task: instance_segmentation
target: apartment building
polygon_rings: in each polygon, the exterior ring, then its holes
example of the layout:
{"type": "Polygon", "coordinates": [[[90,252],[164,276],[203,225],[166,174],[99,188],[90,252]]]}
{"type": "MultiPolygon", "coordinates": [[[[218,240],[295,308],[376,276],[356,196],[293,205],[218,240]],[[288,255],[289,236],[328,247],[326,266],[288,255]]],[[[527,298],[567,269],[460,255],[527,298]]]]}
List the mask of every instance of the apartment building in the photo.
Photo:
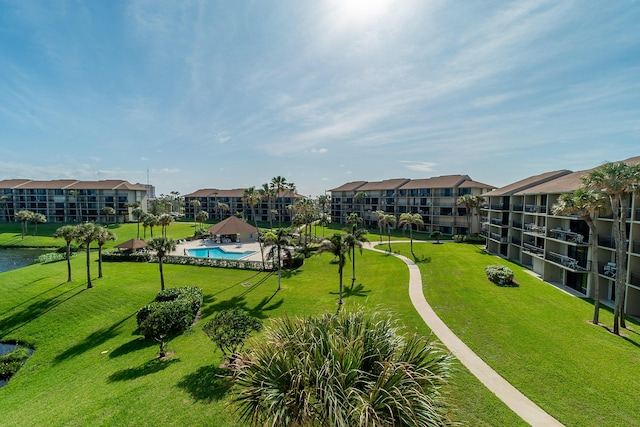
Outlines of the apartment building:
{"type": "Polygon", "coordinates": [[[146,212],[147,202],[147,190],[143,187],[131,184],[123,180],[104,180],[94,181],[60,180],[39,181],[24,179],[0,180],[0,220],[4,222],[15,221],[15,214],[22,210],[27,210],[45,215],[48,221],[66,223],[72,222],[95,221],[100,222],[108,220],[102,211],[106,207],[113,207],[116,213],[115,218],[111,217],[110,221],[122,222],[127,220],[134,205],[138,205],[146,212]]]}
{"type": "MultiPolygon", "coordinates": [[[[586,223],[575,216],[554,215],[552,209],[561,194],[572,192],[581,187],[581,180],[590,170],[574,172],[567,170],[557,170],[530,177],[487,193],[485,207],[486,217],[482,224],[481,234],[487,238],[487,251],[520,263],[539,275],[545,281],[566,286],[593,298],[595,282],[591,273],[591,242],[593,238],[586,223]]],[[[628,276],[626,280],[626,312],[631,315],[640,316],[640,195],[636,194],[629,197],[628,228],[628,276]]],[[[602,299],[611,301],[615,300],[616,257],[612,215],[596,218],[598,245],[600,295],[602,299]]],[[[629,163],[640,163],[640,156],[623,161],[629,163]]]]}
{"type": "Polygon", "coordinates": [[[333,222],[344,223],[349,213],[357,213],[364,221],[365,225],[372,227],[377,226],[376,210],[399,217],[402,213],[417,213],[421,215],[425,224],[425,231],[439,231],[445,234],[463,234],[479,232],[474,220],[469,231],[466,208],[457,204],[457,198],[466,194],[482,195],[496,187],[474,181],[468,175],[448,175],[422,179],[392,179],[374,182],[358,181],[350,182],[331,190],[331,216],[333,222]]]}
{"type": "MultiPolygon", "coordinates": [[[[245,189],[233,189],[229,190],[217,189],[201,189],[184,196],[185,204],[185,216],[188,218],[194,218],[198,211],[206,211],[211,219],[224,219],[241,211],[245,220],[253,222],[254,220],[250,206],[242,201],[242,199],[245,189]],[[201,205],[196,207],[191,204],[195,200],[199,201],[201,205]]],[[[292,212],[289,207],[294,205],[297,201],[303,199],[304,196],[284,190],[275,200],[263,200],[253,208],[258,221],[269,221],[271,217],[274,222],[290,222],[292,212]]]]}

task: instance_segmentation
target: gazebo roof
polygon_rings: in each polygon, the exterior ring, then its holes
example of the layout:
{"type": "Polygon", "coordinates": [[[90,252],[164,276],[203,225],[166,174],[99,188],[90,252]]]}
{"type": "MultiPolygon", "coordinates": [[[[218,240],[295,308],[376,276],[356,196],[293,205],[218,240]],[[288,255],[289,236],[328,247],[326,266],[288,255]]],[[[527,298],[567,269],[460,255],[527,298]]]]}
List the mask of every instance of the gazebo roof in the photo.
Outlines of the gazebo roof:
{"type": "Polygon", "coordinates": [[[230,216],[230,217],[210,227],[209,230],[210,233],[216,235],[250,234],[258,232],[257,228],[247,223],[239,218],[235,216],[230,216]]]}
{"type": "Polygon", "coordinates": [[[134,238],[114,246],[117,248],[134,250],[139,249],[141,249],[147,247],[147,245],[146,241],[140,239],[134,238]]]}

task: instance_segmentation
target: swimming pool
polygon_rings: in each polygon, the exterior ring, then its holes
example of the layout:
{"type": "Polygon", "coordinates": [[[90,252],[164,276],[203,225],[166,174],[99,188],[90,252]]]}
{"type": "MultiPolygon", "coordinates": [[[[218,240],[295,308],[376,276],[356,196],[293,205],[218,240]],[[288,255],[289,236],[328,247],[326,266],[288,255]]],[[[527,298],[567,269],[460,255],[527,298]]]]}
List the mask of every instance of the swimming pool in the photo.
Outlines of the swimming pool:
{"type": "Polygon", "coordinates": [[[226,251],[222,248],[218,247],[212,247],[208,248],[200,248],[188,249],[187,252],[189,256],[208,258],[224,259],[231,260],[239,260],[249,256],[257,252],[253,251],[235,252],[230,251],[226,251]]]}

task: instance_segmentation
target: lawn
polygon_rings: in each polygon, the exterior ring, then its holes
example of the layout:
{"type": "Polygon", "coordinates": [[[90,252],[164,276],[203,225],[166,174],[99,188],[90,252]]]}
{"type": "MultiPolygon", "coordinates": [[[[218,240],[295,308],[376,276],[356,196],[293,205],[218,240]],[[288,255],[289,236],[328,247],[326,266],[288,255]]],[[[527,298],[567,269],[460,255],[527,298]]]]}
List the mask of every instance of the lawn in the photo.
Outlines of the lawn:
{"type": "MultiPolygon", "coordinates": [[[[475,246],[449,243],[438,245],[414,242],[414,250],[419,262],[426,299],[448,326],[484,360],[517,388],[566,426],[605,426],[638,425],[640,385],[637,375],[640,367],[640,324],[632,320],[627,322],[629,328],[622,338],[609,333],[607,329],[590,323],[593,312],[592,301],[571,296],[529,274],[518,265],[485,253],[475,246]],[[484,267],[492,264],[506,265],[514,271],[518,287],[499,287],[486,280],[484,267]]],[[[397,243],[392,246],[394,251],[410,256],[409,244],[397,243]]],[[[612,326],[612,313],[604,308],[601,313],[601,323],[612,326]]]]}
{"type": "MultiPolygon", "coordinates": [[[[309,258],[301,269],[283,275],[283,291],[276,292],[276,277],[272,274],[203,267],[165,265],[166,286],[200,286],[204,293],[203,318],[191,331],[170,341],[168,348],[174,354],[165,360],[156,359],[157,345],[142,340],[135,332],[135,311],[153,299],[160,286],[157,264],[105,263],[103,279],[94,279],[94,289],[85,289],[84,257],[73,258],[74,281],[66,284],[66,262],[35,266],[0,274],[0,340],[18,339],[33,345],[37,350],[21,371],[0,392],[0,411],[3,425],[218,425],[237,425],[222,371],[218,368],[222,356],[201,330],[202,324],[223,308],[239,306],[268,322],[269,318],[285,315],[309,315],[336,310],[338,275],[330,254],[309,258]]],[[[407,293],[408,271],[402,262],[387,255],[365,251],[358,259],[357,282],[352,290],[349,263],[345,272],[345,306],[363,305],[391,310],[406,327],[427,336],[429,332],[411,306],[407,293]]],[[[452,405],[452,419],[476,426],[525,425],[464,369],[458,366],[449,389],[452,405]]],[[[177,238],[193,234],[193,223],[177,223],[169,226],[169,234],[177,238]],[[178,227],[185,227],[181,236],[178,227]]],[[[135,236],[135,223],[115,228],[119,242],[135,236]]],[[[9,241],[11,232],[0,234],[0,243],[9,241]]],[[[94,261],[92,267],[95,278],[97,268],[94,261]]],[[[57,245],[64,243],[51,239],[57,245]]]]}

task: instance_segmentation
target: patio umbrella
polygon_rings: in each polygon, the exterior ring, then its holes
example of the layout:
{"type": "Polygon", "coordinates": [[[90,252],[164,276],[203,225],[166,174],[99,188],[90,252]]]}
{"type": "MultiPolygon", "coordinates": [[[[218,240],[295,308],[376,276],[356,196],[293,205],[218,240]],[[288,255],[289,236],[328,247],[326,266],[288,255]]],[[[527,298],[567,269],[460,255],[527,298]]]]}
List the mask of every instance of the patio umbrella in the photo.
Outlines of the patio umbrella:
{"type": "Polygon", "coordinates": [[[139,239],[134,238],[114,246],[117,248],[131,250],[135,250],[147,247],[147,245],[146,241],[139,239]]]}

